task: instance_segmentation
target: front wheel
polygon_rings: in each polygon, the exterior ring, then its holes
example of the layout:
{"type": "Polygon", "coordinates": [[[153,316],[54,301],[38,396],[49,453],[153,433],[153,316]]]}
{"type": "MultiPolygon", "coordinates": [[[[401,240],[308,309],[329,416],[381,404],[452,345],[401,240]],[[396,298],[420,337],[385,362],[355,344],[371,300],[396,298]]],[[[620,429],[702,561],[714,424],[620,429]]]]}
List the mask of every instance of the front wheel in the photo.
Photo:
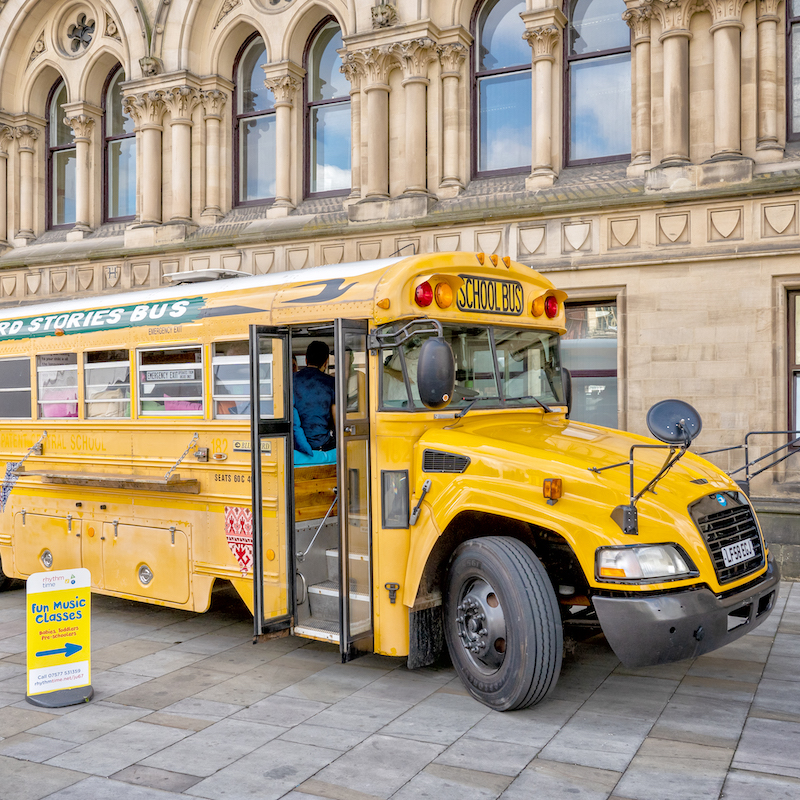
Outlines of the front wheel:
{"type": "Polygon", "coordinates": [[[517,540],[507,537],[485,537],[464,542],[455,551],[450,563],[444,602],[446,640],[453,664],[464,685],[476,699],[495,710],[504,711],[528,707],[543,700],[555,686],[561,668],[563,633],[558,605],[551,583],[542,565],[530,549],[517,540]]]}

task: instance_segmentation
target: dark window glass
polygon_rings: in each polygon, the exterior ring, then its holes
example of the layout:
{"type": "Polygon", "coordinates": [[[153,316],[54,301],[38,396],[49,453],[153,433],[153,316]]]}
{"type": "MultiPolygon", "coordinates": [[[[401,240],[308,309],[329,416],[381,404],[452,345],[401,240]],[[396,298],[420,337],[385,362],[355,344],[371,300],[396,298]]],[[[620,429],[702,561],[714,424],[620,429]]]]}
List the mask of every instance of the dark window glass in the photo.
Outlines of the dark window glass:
{"type": "Polygon", "coordinates": [[[239,204],[274,198],[276,192],[275,183],[276,131],[273,93],[265,87],[262,65],[268,60],[264,40],[256,36],[245,44],[239,54],[235,71],[236,85],[235,92],[234,139],[236,150],[236,199],[239,204]]]}
{"type": "Polygon", "coordinates": [[[22,359],[8,359],[0,360],[0,418],[31,418],[31,385],[30,362],[26,357],[22,359]]]}
{"type": "Polygon", "coordinates": [[[489,0],[482,8],[478,16],[476,35],[476,93],[478,130],[477,139],[476,168],[479,173],[506,170],[522,170],[531,164],[531,50],[523,36],[525,29],[520,13],[525,11],[525,0],[489,0]]]}
{"type": "Polygon", "coordinates": [[[572,404],[571,419],[616,428],[618,424],[617,397],[617,343],[618,333],[616,304],[611,303],[568,306],[566,310],[567,330],[561,341],[561,360],[572,376],[572,404]]]}
{"type": "Polygon", "coordinates": [[[568,160],[574,163],[629,156],[631,148],[631,72],[630,31],[622,17],[625,7],[622,0],[573,0],[568,27],[568,44],[567,53],[569,96],[569,115],[568,160]]]}
{"type": "Polygon", "coordinates": [[[787,28],[789,35],[789,75],[790,81],[789,92],[790,96],[788,104],[789,110],[789,138],[794,139],[800,138],[800,4],[799,0],[794,0],[787,4],[788,23],[787,28]]]}
{"type": "Polygon", "coordinates": [[[342,48],[341,32],[337,23],[331,21],[324,26],[316,36],[310,49],[308,61],[307,135],[309,162],[308,192],[313,193],[349,190],[351,183],[351,122],[349,84],[344,75],[340,72],[341,60],[337,51],[342,48]]]}
{"type": "Polygon", "coordinates": [[[104,213],[106,219],[110,220],[134,218],[136,211],[136,143],[133,119],[123,112],[120,84],[125,81],[125,74],[120,66],[112,76],[104,97],[105,119],[104,149],[105,155],[104,163],[106,192],[106,206],[104,213]]]}
{"type": "Polygon", "coordinates": [[[76,222],[76,207],[75,203],[76,193],[75,181],[76,175],[76,152],[71,129],[64,121],[65,117],[63,105],[68,101],[65,82],[61,80],[56,84],[51,92],[48,113],[48,173],[50,218],[49,227],[72,225],[76,222]]]}
{"type": "Polygon", "coordinates": [[[381,471],[382,506],[382,527],[390,529],[407,529],[409,525],[409,494],[408,471],[381,471]]]}

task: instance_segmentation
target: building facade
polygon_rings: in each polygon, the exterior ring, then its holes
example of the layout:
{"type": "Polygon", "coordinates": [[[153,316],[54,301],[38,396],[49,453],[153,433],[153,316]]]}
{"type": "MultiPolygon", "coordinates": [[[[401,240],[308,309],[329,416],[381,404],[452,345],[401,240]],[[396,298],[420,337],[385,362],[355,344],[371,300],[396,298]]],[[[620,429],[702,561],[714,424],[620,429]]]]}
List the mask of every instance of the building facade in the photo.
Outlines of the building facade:
{"type": "MultiPolygon", "coordinates": [[[[575,379],[575,417],[644,433],[647,408],[672,395],[694,403],[704,419],[699,451],[742,445],[748,431],[800,430],[800,86],[792,72],[799,48],[800,19],[789,4],[773,0],[515,0],[259,0],[3,0],[0,4],[0,304],[9,305],[159,286],[179,271],[218,269],[255,274],[423,251],[473,250],[510,256],[543,272],[570,295],[570,326],[563,349],[575,379]]],[[[800,504],[800,463],[791,458],[756,478],[751,487],[786,571],[797,570],[800,538],[789,530],[800,504]]],[[[755,438],[751,458],[787,441],[785,435],[755,438]]],[[[724,469],[741,466],[744,453],[737,449],[711,456],[724,469]]]]}

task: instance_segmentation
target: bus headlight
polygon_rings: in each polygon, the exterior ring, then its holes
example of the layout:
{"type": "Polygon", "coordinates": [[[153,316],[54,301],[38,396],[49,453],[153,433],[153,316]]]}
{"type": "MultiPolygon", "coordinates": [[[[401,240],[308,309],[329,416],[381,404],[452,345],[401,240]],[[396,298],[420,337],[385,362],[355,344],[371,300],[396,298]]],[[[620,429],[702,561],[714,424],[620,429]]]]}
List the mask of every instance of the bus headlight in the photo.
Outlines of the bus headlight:
{"type": "Polygon", "coordinates": [[[675,545],[670,544],[599,548],[596,552],[596,577],[598,581],[611,582],[633,582],[640,583],[677,580],[695,576],[699,573],[687,555],[675,545]]]}

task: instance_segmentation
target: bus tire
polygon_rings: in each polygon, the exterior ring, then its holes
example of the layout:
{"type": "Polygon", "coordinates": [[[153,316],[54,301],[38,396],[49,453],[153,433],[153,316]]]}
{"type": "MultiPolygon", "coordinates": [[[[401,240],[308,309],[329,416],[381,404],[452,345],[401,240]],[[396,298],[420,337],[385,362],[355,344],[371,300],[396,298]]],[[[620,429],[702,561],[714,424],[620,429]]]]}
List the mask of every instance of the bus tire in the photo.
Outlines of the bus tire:
{"type": "Polygon", "coordinates": [[[552,691],[560,674],[563,645],[563,632],[558,604],[552,585],[542,564],[529,548],[517,540],[507,537],[484,537],[463,542],[455,551],[450,562],[444,601],[445,635],[452,662],[462,682],[474,697],[494,710],[503,711],[524,708],[540,702],[552,691]]]}

